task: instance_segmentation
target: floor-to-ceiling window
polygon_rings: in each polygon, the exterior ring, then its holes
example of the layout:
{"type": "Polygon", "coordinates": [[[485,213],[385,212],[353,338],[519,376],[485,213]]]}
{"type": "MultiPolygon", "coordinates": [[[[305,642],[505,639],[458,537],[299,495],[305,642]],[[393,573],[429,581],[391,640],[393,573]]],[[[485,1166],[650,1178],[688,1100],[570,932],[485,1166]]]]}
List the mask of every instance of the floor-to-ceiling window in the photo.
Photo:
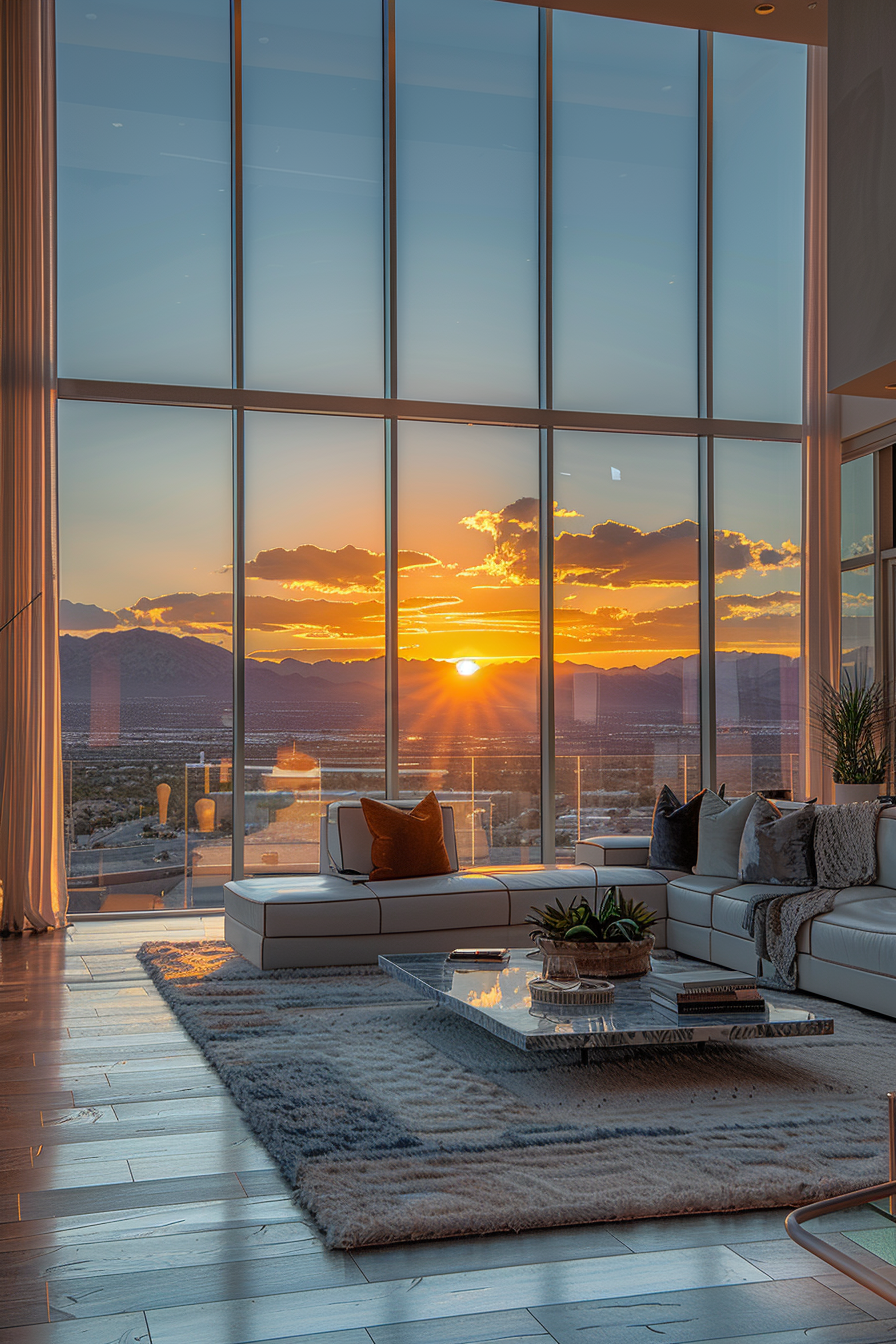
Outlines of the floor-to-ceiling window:
{"type": "MultiPolygon", "coordinates": [[[[879,545],[875,523],[877,454],[869,453],[843,463],[841,470],[841,669],[857,683],[863,683],[879,674],[875,611],[876,590],[879,586],[879,545]]],[[[885,449],[888,458],[893,450],[885,449]]]]}
{"type": "Polygon", "coordinates": [[[63,681],[69,868],[80,910],[215,905],[229,873],[316,870],[321,810],[340,796],[414,797],[432,786],[455,807],[464,862],[516,863],[568,856],[578,835],[645,825],[659,783],[688,794],[710,779],[798,793],[797,733],[803,166],[806,48],[488,0],[109,0],[96,10],[58,0],[60,481],[63,681]]]}

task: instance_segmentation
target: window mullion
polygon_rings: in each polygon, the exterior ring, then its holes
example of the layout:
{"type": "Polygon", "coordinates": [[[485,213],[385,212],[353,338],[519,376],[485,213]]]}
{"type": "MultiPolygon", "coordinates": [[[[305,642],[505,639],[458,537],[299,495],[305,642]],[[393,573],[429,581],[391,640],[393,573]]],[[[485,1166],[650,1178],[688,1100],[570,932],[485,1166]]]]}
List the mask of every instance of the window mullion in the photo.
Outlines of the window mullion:
{"type": "MultiPolygon", "coordinates": [[[[715,574],[714,557],[714,470],[713,437],[708,434],[699,438],[698,455],[699,612],[700,647],[699,658],[700,773],[702,786],[716,788],[716,778],[715,574]]],[[[713,33],[701,30],[699,37],[698,200],[698,412],[701,419],[710,420],[713,414],[712,285],[712,176],[713,33]]]]}
{"type": "MultiPolygon", "coordinates": [[[[233,738],[231,870],[233,879],[242,878],[244,871],[245,810],[245,411],[236,405],[232,410],[233,600],[232,646],[233,650],[233,738]]],[[[242,389],[244,385],[243,262],[242,85],[242,23],[241,0],[231,0],[231,222],[232,382],[234,389],[242,389]]]]}
{"type": "MultiPolygon", "coordinates": [[[[384,295],[384,395],[389,402],[397,398],[397,324],[396,145],[395,0],[383,0],[383,231],[384,295]]],[[[398,420],[393,417],[385,420],[385,492],[386,508],[385,533],[385,796],[396,799],[400,798],[399,763],[398,503],[398,420]]]]}
{"type": "MultiPolygon", "coordinates": [[[[556,851],[556,755],[555,746],[553,576],[553,427],[542,427],[539,432],[539,477],[540,523],[539,565],[540,664],[539,687],[541,861],[554,863],[556,851]]],[[[542,7],[539,11],[539,97],[538,101],[539,165],[538,181],[539,209],[539,407],[546,410],[552,407],[552,71],[552,12],[542,7]]]]}

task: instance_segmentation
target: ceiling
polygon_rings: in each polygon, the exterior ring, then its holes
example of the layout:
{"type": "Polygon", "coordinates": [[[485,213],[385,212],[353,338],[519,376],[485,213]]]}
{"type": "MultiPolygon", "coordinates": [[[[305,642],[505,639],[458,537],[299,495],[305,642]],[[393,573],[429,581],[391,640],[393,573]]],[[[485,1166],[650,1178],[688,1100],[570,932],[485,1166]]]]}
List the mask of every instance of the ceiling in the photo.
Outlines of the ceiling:
{"type": "MultiPolygon", "coordinates": [[[[554,7],[570,10],[681,27],[688,27],[823,46],[827,45],[827,0],[774,0],[775,10],[771,15],[761,16],[755,13],[756,0],[554,0],[554,7]]],[[[537,4],[539,0],[522,0],[523,3],[537,4]]]]}

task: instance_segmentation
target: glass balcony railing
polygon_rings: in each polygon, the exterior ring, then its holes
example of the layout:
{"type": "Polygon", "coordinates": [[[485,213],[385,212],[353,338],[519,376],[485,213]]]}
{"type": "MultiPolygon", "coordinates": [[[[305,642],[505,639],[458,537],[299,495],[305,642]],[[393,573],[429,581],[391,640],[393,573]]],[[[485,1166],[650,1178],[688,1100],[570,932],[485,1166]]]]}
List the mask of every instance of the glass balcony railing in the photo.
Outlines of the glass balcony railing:
{"type": "MultiPolygon", "coordinates": [[[[97,760],[65,762],[66,855],[71,913],[122,913],[132,911],[220,908],[231,869],[232,805],[231,761],[201,758],[197,761],[137,762],[97,760]]],[[[534,753],[516,756],[460,753],[400,764],[402,797],[420,797],[431,788],[453,808],[460,866],[540,862],[539,757],[534,753]]],[[[319,760],[295,774],[250,764],[246,771],[244,864],[247,874],[316,872],[321,864],[320,823],[328,803],[365,794],[383,797],[381,766],[345,763],[330,769],[319,760]]],[[[648,834],[657,790],[667,783],[684,799],[700,787],[698,753],[658,753],[651,755],[558,755],[556,763],[556,847],[558,862],[572,862],[576,840],[603,833],[648,834]]],[[[780,797],[799,797],[799,760],[796,753],[719,755],[718,775],[732,797],[758,790],[780,797]]]]}

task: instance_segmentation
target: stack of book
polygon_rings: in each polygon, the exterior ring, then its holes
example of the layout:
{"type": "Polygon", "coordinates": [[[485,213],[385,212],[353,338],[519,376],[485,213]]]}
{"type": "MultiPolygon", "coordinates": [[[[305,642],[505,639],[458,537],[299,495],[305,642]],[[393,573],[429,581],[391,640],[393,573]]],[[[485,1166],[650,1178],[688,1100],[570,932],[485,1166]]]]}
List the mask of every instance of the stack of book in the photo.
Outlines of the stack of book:
{"type": "Polygon", "coordinates": [[[744,1013],[757,1013],[765,1010],[765,1001],[758,990],[756,978],[747,974],[717,970],[676,971],[671,969],[652,971],[645,979],[650,991],[651,1000],[655,1005],[678,1015],[744,1013]]]}

